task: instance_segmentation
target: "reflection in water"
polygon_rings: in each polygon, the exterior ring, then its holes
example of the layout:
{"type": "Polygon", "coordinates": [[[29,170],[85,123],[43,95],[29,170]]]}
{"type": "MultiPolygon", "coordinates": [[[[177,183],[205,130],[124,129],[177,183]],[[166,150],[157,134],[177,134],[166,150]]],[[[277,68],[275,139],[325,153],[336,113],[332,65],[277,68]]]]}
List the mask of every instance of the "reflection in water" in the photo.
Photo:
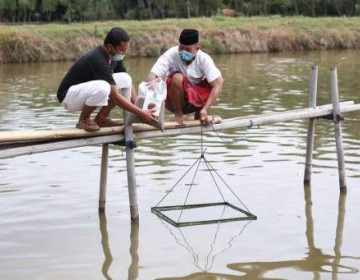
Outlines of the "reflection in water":
{"type": "MultiPolygon", "coordinates": [[[[202,273],[195,273],[196,277],[188,279],[211,279],[215,276],[225,277],[227,275],[223,274],[209,273],[213,266],[216,257],[217,257],[232,247],[232,245],[236,238],[242,234],[247,227],[252,221],[245,223],[238,233],[237,233],[222,245],[218,245],[225,239],[221,234],[221,227],[225,227],[227,224],[219,223],[215,226],[215,230],[212,234],[211,230],[215,225],[206,225],[194,227],[185,228],[177,227],[170,227],[168,223],[159,218],[160,221],[167,229],[174,238],[178,244],[191,254],[193,261],[194,266],[202,273]],[[203,249],[205,246],[209,251],[203,254],[198,252],[195,248],[197,244],[195,239],[195,242],[191,242],[191,237],[198,234],[194,231],[204,231],[204,235],[203,233],[202,236],[211,236],[210,244],[202,244],[203,249]],[[190,231],[186,234],[185,232],[187,228],[190,231]],[[219,247],[217,251],[215,247],[219,247]]],[[[220,278],[223,279],[233,279],[231,278],[220,278]]],[[[174,279],[172,278],[165,278],[168,279],[174,279]]],[[[184,279],[182,278],[175,278],[178,279],[184,279]]],[[[205,243],[203,239],[202,243],[205,243]]]]}
{"type": "Polygon", "coordinates": [[[312,272],[314,275],[314,279],[320,279],[320,272],[332,273],[332,279],[338,279],[338,274],[357,273],[357,269],[352,267],[341,265],[340,260],[345,258],[352,259],[360,259],[360,257],[342,256],[340,249],[342,240],[342,236],[345,213],[345,209],[346,195],[340,194],[339,198],[338,217],[335,244],[335,255],[324,254],[321,249],[317,248],[314,241],[314,226],[312,212],[311,187],[305,187],[305,200],[306,204],[305,208],[306,216],[306,235],[308,243],[308,257],[302,260],[296,260],[273,262],[254,262],[234,264],[231,264],[227,267],[245,273],[244,279],[266,279],[265,274],[271,271],[280,270],[290,268],[306,272],[312,272]]]}
{"type": "MultiPolygon", "coordinates": [[[[340,262],[343,259],[360,259],[360,257],[348,256],[342,256],[341,252],[342,236],[344,227],[346,195],[340,193],[338,205],[338,212],[336,234],[334,250],[334,255],[327,254],[323,253],[321,249],[316,247],[314,239],[314,224],[312,210],[311,188],[306,185],[305,190],[306,236],[309,250],[306,259],[274,262],[253,262],[229,264],[227,267],[245,274],[241,276],[234,276],[226,274],[210,273],[216,257],[220,255],[230,248],[235,239],[243,233],[245,229],[251,222],[246,223],[237,234],[230,239],[221,249],[214,249],[221,238],[220,227],[226,224],[218,223],[212,235],[211,242],[208,246],[201,245],[207,248],[208,252],[202,256],[195,249],[196,244],[192,244],[191,239],[191,235],[197,230],[204,230],[209,235],[209,227],[214,227],[214,225],[208,225],[200,227],[191,227],[189,234],[184,233],[185,229],[171,227],[161,219],[158,220],[167,228],[178,244],[191,254],[194,266],[201,271],[184,277],[170,278],[157,278],[160,279],[246,279],[271,279],[265,276],[271,271],[282,270],[288,268],[296,269],[300,271],[313,273],[313,279],[321,279],[321,273],[332,273],[332,280],[337,280],[340,274],[351,274],[358,273],[357,269],[349,266],[341,265],[340,262]]],[[[99,212],[99,220],[101,236],[101,241],[105,259],[102,268],[102,275],[109,280],[113,280],[109,274],[109,270],[113,260],[109,244],[106,216],[104,212],[99,212]]],[[[130,242],[130,249],[131,263],[128,270],[128,280],[138,279],[139,257],[138,253],[139,239],[139,223],[131,223],[130,242]]]]}
{"type": "Polygon", "coordinates": [[[244,279],[240,276],[234,276],[226,274],[216,273],[209,273],[206,272],[202,273],[195,273],[188,276],[183,277],[169,278],[157,278],[157,280],[182,280],[180,279],[187,280],[210,280],[212,279],[217,280],[221,280],[244,279]]]}
{"type": "Polygon", "coordinates": [[[102,267],[102,273],[106,279],[111,280],[113,279],[109,276],[109,269],[113,261],[113,259],[109,245],[109,240],[107,228],[107,222],[105,212],[101,211],[99,211],[99,223],[101,235],[101,242],[105,259],[104,260],[102,267]]]}
{"type": "MultiPolygon", "coordinates": [[[[109,244],[109,238],[107,228],[107,223],[106,216],[105,212],[99,211],[99,223],[101,235],[101,242],[104,255],[104,261],[102,267],[102,273],[105,278],[109,280],[113,279],[109,274],[109,270],[112,263],[113,259],[109,244]]],[[[138,279],[139,256],[138,255],[139,233],[139,224],[131,221],[130,244],[130,250],[129,248],[131,259],[131,263],[128,270],[128,280],[133,280],[138,279]]]]}
{"type": "Polygon", "coordinates": [[[138,279],[139,258],[138,254],[139,240],[139,224],[136,222],[131,222],[131,227],[130,240],[131,242],[130,247],[131,263],[129,267],[128,274],[128,280],[131,280],[138,279]]]}
{"type": "Polygon", "coordinates": [[[314,241],[314,225],[312,213],[311,187],[305,187],[305,196],[306,230],[306,234],[309,250],[308,255],[305,259],[274,262],[249,262],[245,263],[229,264],[228,267],[239,272],[244,273],[242,276],[234,276],[222,274],[203,272],[205,273],[194,273],[185,277],[169,278],[161,278],[161,280],[180,279],[229,279],[276,279],[267,277],[266,274],[272,271],[280,270],[291,268],[301,271],[313,273],[313,279],[321,279],[320,273],[332,273],[332,280],[337,280],[340,273],[341,274],[351,274],[358,273],[358,269],[340,264],[341,259],[360,259],[360,257],[346,256],[342,256],[340,248],[342,241],[342,236],[344,224],[345,212],[346,195],[342,193],[339,197],[338,208],[338,215],[334,251],[334,255],[324,254],[321,249],[317,248],[314,241]]]}
{"type": "MultiPolygon", "coordinates": [[[[256,261],[279,261],[271,252],[279,238],[284,237],[282,249],[285,253],[280,260],[295,260],[294,263],[268,263],[259,263],[259,275],[270,276],[266,272],[281,274],[283,278],[292,279],[287,268],[298,268],[307,273],[308,278],[324,277],[322,270],[328,269],[327,277],[359,278],[357,274],[338,274],[345,270],[338,265],[348,265],[360,269],[359,262],[344,258],[341,252],[358,257],[359,212],[356,206],[360,197],[359,186],[360,162],[360,144],[359,113],[348,114],[344,126],[344,137],[349,183],[349,187],[354,186],[351,196],[346,197],[347,208],[346,225],[342,241],[345,210],[340,207],[346,203],[339,201],[339,213],[335,244],[332,232],[333,223],[318,223],[308,218],[306,235],[309,245],[307,259],[302,261],[304,248],[298,235],[300,225],[291,218],[304,212],[304,206],[298,195],[300,190],[288,191],[298,183],[302,186],[302,176],[295,177],[296,170],[302,170],[306,137],[306,122],[292,122],[247,131],[246,137],[242,137],[244,130],[237,129],[220,131],[221,138],[234,139],[233,144],[224,144],[211,133],[205,136],[210,148],[208,153],[215,165],[243,187],[250,205],[262,204],[258,208],[259,214],[286,202],[288,212],[274,221],[278,225],[294,222],[293,227],[285,228],[265,237],[263,230],[272,227],[273,220],[263,219],[253,224],[239,242],[233,242],[231,250],[216,258],[211,270],[236,275],[251,275],[251,271],[239,272],[244,266],[241,262],[252,261],[249,267],[256,272],[256,261]],[[259,245],[259,252],[255,251],[252,241],[262,238],[267,241],[259,245]],[[314,245],[313,232],[322,243],[316,242],[319,249],[314,245]],[[281,171],[282,179],[279,183],[277,170],[281,171]],[[315,262],[313,271],[309,259],[315,262]],[[293,251],[286,251],[289,243],[293,251]],[[233,256],[241,250],[241,256],[233,256]],[[330,252],[326,247],[330,243],[330,252]]],[[[70,279],[58,276],[59,266],[48,265],[63,262],[62,272],[68,274],[76,270],[79,274],[79,279],[99,279],[98,275],[78,264],[90,263],[97,257],[98,243],[86,248],[74,238],[63,238],[70,246],[53,247],[53,237],[60,232],[72,236],[78,225],[84,228],[84,236],[93,237],[93,230],[99,232],[97,220],[94,227],[88,227],[88,218],[83,212],[93,209],[98,194],[87,187],[79,188],[77,182],[98,181],[99,147],[86,147],[11,159],[1,161],[0,204],[0,279],[15,279],[14,275],[27,275],[27,279],[39,279],[34,274],[38,273],[40,265],[49,272],[43,279],[70,279]],[[62,209],[72,209],[71,216],[81,217],[75,225],[72,220],[63,218],[67,213],[62,209]],[[68,170],[76,174],[76,178],[69,176],[68,170]],[[86,272],[93,277],[83,277],[86,272]],[[48,234],[39,238],[41,232],[48,234]]],[[[360,103],[359,61],[360,50],[355,51],[287,53],[220,56],[214,57],[226,80],[221,98],[211,112],[226,118],[306,107],[310,65],[319,64],[318,105],[330,103],[329,86],[329,67],[337,66],[339,75],[339,85],[342,101],[353,100],[360,103]]],[[[60,79],[71,62],[60,63],[9,65],[0,65],[0,130],[34,130],[73,127],[78,116],[65,111],[57,102],[55,93],[60,79]]],[[[141,187],[143,208],[150,208],[152,202],[167,189],[167,183],[178,177],[180,170],[196,159],[199,145],[199,135],[183,135],[172,138],[143,139],[137,153],[137,173],[141,175],[141,187]]],[[[337,197],[335,180],[337,173],[332,123],[319,120],[314,145],[316,152],[313,159],[315,179],[312,194],[313,202],[321,195],[322,204],[318,214],[328,220],[328,213],[336,211],[331,202],[333,194],[337,197]]],[[[192,255],[180,248],[176,251],[166,242],[174,243],[170,234],[166,240],[158,239],[163,236],[155,234],[160,225],[155,218],[145,224],[147,235],[155,243],[164,243],[160,250],[153,250],[152,246],[145,246],[142,251],[147,253],[141,258],[147,264],[147,257],[158,264],[167,263],[170,256],[177,261],[176,266],[170,265],[155,269],[151,266],[142,267],[142,279],[151,279],[176,273],[190,274],[194,270],[193,278],[207,279],[216,274],[201,272],[192,265],[192,255]],[[182,259],[177,254],[178,250],[187,255],[182,259]]],[[[115,242],[120,243],[125,251],[136,252],[136,242],[129,244],[130,238],[117,238],[119,232],[109,222],[108,229],[112,243],[109,249],[107,234],[103,231],[103,251],[99,260],[104,261],[102,279],[115,279],[115,272],[122,270],[121,279],[137,276],[137,259],[133,255],[130,269],[130,260],[115,266],[118,254],[124,255],[122,251],[115,250],[115,242]]],[[[127,213],[127,189],[110,186],[121,184],[126,167],[121,147],[113,147],[109,168],[114,183],[109,182],[110,192],[120,201],[120,212],[127,213]]],[[[154,61],[150,58],[126,60],[127,67],[136,85],[145,77],[154,61]]],[[[199,255],[208,256],[213,236],[208,237],[205,249],[200,244],[206,236],[201,235],[196,231],[191,237],[193,250],[199,255]]],[[[122,110],[116,110],[114,118],[122,118],[122,110]]],[[[106,221],[101,220],[100,229],[106,229],[106,221]]],[[[99,275],[102,269],[91,266],[99,275]]],[[[307,209],[311,209],[311,202],[307,201],[307,209]]],[[[127,224],[127,214],[121,222],[127,224]]],[[[212,253],[221,251],[217,246],[212,253]]],[[[220,226],[219,236],[224,234],[220,226]]],[[[132,233],[136,233],[136,227],[132,227],[132,233]]],[[[125,252],[126,257],[130,258],[129,252],[125,252]]]]}

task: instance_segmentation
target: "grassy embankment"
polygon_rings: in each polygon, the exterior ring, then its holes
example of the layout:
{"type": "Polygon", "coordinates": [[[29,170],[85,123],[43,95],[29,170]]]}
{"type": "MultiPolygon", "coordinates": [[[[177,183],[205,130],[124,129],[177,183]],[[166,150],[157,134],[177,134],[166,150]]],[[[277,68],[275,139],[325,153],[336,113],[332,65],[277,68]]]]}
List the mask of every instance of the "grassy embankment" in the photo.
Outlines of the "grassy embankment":
{"type": "Polygon", "coordinates": [[[208,53],[229,53],[310,50],[360,48],[360,18],[316,18],[294,17],[271,17],[231,18],[215,17],[213,18],[175,19],[144,21],[120,21],[96,22],[83,24],[79,23],[69,25],[63,24],[21,25],[0,25],[0,63],[38,61],[49,61],[72,60],[88,49],[102,43],[104,36],[111,27],[120,26],[127,30],[130,34],[132,39],[129,55],[134,56],[157,56],[169,47],[177,43],[179,33],[184,28],[197,28],[201,33],[201,45],[208,53]]]}

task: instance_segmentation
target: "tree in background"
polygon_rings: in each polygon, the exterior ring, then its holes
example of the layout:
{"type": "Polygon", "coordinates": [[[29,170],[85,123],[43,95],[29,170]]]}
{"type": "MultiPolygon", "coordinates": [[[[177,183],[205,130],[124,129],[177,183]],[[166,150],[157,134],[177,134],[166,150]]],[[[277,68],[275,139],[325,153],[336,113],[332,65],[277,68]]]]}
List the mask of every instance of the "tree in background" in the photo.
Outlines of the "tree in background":
{"type": "Polygon", "coordinates": [[[145,20],[171,18],[209,17],[219,14],[222,9],[226,8],[236,10],[239,14],[244,16],[271,15],[281,15],[286,16],[299,15],[316,17],[317,16],[359,16],[360,4],[360,0],[0,0],[0,21],[9,23],[22,22],[30,22],[39,21],[44,22],[61,21],[69,23],[75,22],[99,20],[120,19],[145,20]]]}

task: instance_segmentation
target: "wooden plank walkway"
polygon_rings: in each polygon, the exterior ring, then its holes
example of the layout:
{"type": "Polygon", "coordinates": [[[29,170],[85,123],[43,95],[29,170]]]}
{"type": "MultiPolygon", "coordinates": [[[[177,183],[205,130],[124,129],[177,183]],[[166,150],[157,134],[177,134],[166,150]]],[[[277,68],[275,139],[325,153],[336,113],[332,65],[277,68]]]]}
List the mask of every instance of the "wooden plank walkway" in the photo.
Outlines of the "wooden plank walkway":
{"type": "MultiPolygon", "coordinates": [[[[32,154],[86,146],[91,145],[117,143],[124,141],[124,126],[103,128],[97,132],[87,132],[83,130],[74,128],[55,130],[29,131],[0,131],[0,159],[32,154]]],[[[246,128],[254,126],[266,125],[302,119],[320,118],[332,115],[332,105],[328,104],[311,108],[298,109],[280,112],[275,112],[258,115],[245,116],[218,121],[212,126],[204,126],[201,128],[199,121],[188,121],[182,127],[173,122],[166,123],[164,132],[145,124],[133,124],[134,140],[147,138],[175,136],[192,133],[199,133],[202,128],[204,132],[216,130],[220,130],[236,128],[246,128]]],[[[340,103],[340,112],[343,113],[360,110],[360,104],[355,104],[351,101],[340,103]]]]}

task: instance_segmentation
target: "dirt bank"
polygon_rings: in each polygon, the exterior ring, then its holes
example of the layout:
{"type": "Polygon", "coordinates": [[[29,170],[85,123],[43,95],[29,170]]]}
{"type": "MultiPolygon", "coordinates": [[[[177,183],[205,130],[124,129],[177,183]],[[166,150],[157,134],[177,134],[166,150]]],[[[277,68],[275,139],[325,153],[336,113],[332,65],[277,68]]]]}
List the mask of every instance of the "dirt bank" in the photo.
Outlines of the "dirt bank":
{"type": "Polygon", "coordinates": [[[131,46],[128,56],[157,56],[169,47],[177,43],[179,33],[183,28],[190,27],[199,29],[201,36],[201,45],[207,52],[217,54],[286,51],[293,51],[360,48],[360,24],[359,18],[324,18],[320,19],[304,18],[259,18],[241,18],[237,19],[217,18],[211,18],[184,20],[180,19],[148,21],[138,22],[134,21],[108,22],[67,25],[57,24],[37,25],[1,26],[0,33],[0,63],[74,60],[81,54],[94,46],[101,44],[106,33],[112,26],[123,26],[131,35],[131,46]]]}

